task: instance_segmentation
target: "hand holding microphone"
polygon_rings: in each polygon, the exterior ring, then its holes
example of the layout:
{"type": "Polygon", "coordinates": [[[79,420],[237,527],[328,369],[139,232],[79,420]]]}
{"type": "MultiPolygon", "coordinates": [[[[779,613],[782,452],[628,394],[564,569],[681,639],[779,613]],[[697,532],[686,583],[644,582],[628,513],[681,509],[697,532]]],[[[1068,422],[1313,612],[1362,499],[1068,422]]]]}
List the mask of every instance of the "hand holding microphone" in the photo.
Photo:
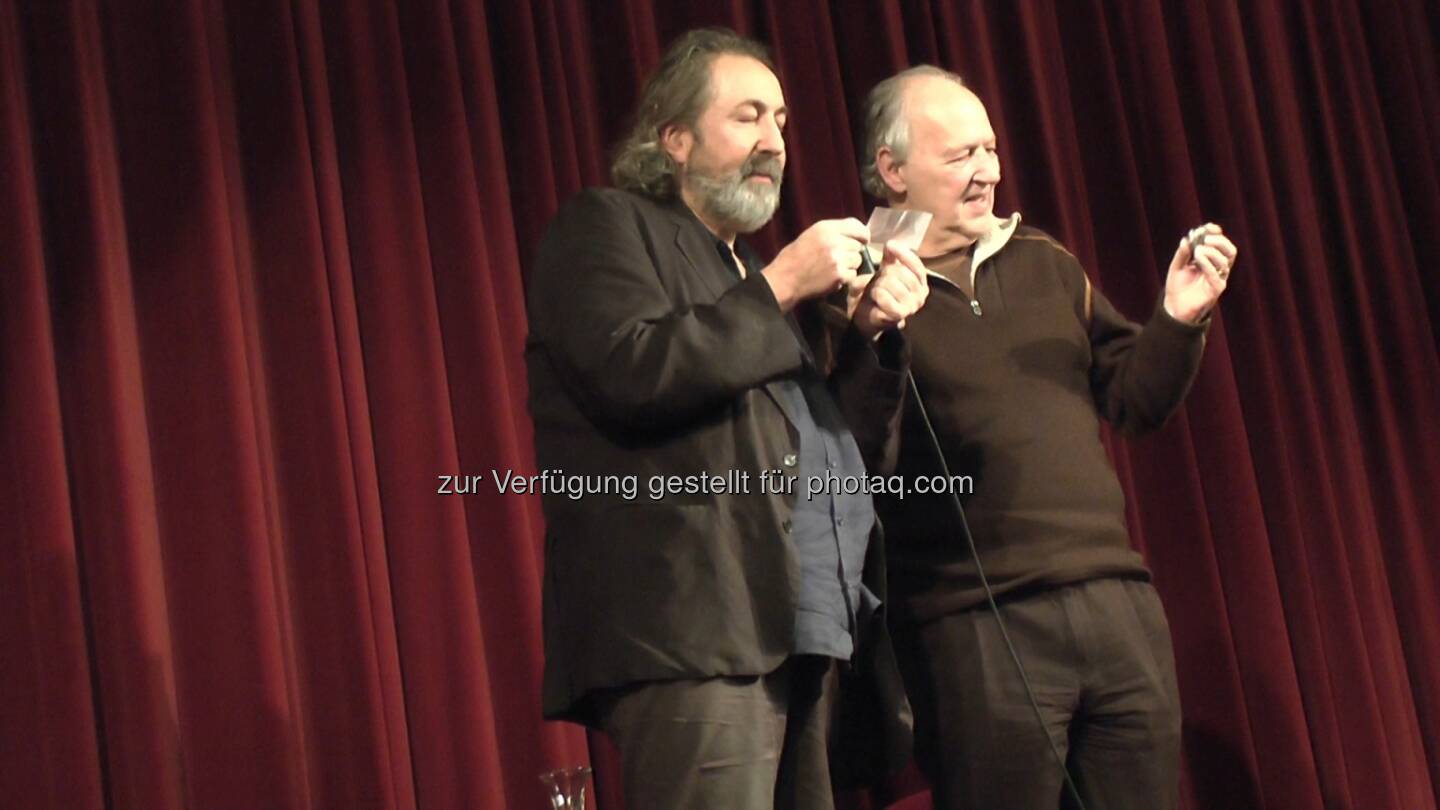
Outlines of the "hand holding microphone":
{"type": "Polygon", "coordinates": [[[837,220],[822,220],[809,227],[794,241],[781,250],[773,262],[760,272],[770,284],[782,311],[787,312],[802,300],[831,293],[844,286],[854,277],[861,263],[861,254],[869,240],[869,228],[854,218],[837,220]]]}
{"type": "MultiPolygon", "coordinates": [[[[903,329],[907,318],[919,311],[927,299],[929,290],[925,267],[910,248],[890,242],[886,244],[880,269],[871,275],[863,275],[850,282],[852,295],[858,291],[858,300],[852,309],[852,321],[862,334],[872,339],[888,328],[903,329]]],[[[867,250],[862,257],[862,263],[873,271],[873,265],[867,250]]]]}

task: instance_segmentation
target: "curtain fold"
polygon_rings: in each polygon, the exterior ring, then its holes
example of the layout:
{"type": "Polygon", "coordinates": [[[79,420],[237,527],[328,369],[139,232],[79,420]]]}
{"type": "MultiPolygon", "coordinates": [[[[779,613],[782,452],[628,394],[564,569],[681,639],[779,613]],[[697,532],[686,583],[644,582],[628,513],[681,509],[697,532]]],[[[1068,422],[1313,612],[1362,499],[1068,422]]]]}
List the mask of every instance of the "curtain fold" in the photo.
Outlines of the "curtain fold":
{"type": "MultiPolygon", "coordinates": [[[[1242,251],[1187,406],[1158,434],[1132,442],[1104,434],[1127,495],[1130,531],[1152,567],[1172,626],[1185,713],[1182,807],[1407,810],[1437,807],[1440,764],[1440,276],[1428,264],[1440,251],[1440,12],[1421,0],[1232,3],[739,0],[706,6],[657,0],[585,1],[0,0],[0,686],[0,803],[39,810],[223,808],[441,810],[541,807],[540,770],[592,763],[601,810],[622,808],[614,753],[601,738],[539,719],[544,523],[536,498],[498,492],[493,477],[536,473],[526,406],[524,276],[549,217],[577,189],[607,181],[609,154],[666,42],[694,25],[726,25],[770,43],[791,110],[782,212],[753,241],[769,255],[818,218],[865,216],[853,126],[868,88],[900,68],[927,61],[960,72],[989,106],[1005,173],[996,205],[1061,238],[1120,309],[1142,321],[1154,310],[1177,239],[1199,221],[1220,221],[1242,251]],[[442,476],[471,476],[468,495],[439,494],[442,476]]],[[[845,807],[929,806],[913,769],[874,794],[842,797],[845,807]]]]}

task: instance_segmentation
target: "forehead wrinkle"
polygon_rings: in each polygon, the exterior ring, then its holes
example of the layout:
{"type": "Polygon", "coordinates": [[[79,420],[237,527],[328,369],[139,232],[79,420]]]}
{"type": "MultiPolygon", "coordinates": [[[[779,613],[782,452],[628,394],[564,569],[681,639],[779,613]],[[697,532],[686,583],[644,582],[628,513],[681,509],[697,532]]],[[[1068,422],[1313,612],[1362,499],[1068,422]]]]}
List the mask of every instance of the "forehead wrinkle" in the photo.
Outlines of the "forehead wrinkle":
{"type": "Polygon", "coordinates": [[[909,120],[911,132],[911,148],[915,146],[915,141],[927,141],[936,154],[947,154],[997,142],[996,136],[981,108],[966,110],[959,109],[953,105],[918,106],[909,120]]]}
{"type": "MultiPolygon", "coordinates": [[[[735,86],[741,82],[751,86],[743,88],[747,96],[757,92],[764,92],[772,89],[769,85],[773,85],[773,90],[783,103],[783,92],[780,87],[778,79],[771,70],[762,63],[747,56],[732,54],[719,54],[710,63],[710,83],[715,93],[715,99],[718,101],[735,94],[741,89],[735,86]],[[753,86],[757,81],[767,86],[758,89],[753,86]],[[723,69],[721,65],[728,65],[728,69],[723,69]]],[[[736,105],[748,102],[739,100],[736,105]]]]}

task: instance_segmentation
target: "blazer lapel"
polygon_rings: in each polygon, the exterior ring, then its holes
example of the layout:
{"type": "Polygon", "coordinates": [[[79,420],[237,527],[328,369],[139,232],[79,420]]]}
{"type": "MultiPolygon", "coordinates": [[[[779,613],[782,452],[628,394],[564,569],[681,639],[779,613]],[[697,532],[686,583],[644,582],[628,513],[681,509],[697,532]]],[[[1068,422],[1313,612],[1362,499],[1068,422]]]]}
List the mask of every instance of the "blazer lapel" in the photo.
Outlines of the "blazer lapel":
{"type": "MultiPolygon", "coordinates": [[[[716,249],[716,240],[693,220],[693,214],[687,211],[676,211],[676,225],[675,243],[677,250],[689,264],[692,270],[713,294],[715,300],[723,295],[735,282],[734,270],[723,265],[724,260],[716,249]]],[[[761,387],[792,426],[797,423],[789,400],[776,381],[769,381],[761,387]]],[[[798,341],[803,355],[810,361],[810,353],[806,343],[800,335],[797,324],[792,316],[787,315],[786,319],[798,341]]]]}
{"type": "Polygon", "coordinates": [[[724,275],[730,271],[721,264],[721,258],[714,247],[714,239],[706,233],[701,233],[703,227],[694,227],[695,223],[690,222],[685,218],[693,218],[693,214],[677,212],[675,243],[677,249],[690,265],[693,272],[698,275],[717,300],[733,283],[733,279],[724,275]]]}

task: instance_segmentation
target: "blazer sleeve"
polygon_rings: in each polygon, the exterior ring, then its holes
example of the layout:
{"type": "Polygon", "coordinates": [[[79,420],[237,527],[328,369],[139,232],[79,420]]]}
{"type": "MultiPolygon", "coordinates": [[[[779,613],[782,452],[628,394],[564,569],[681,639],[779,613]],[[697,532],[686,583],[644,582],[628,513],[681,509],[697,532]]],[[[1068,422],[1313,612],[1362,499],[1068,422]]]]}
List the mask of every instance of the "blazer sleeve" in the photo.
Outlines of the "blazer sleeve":
{"type": "Polygon", "coordinates": [[[800,367],[801,350],[766,280],[756,272],[709,304],[677,304],[664,286],[662,276],[692,271],[680,250],[667,241],[668,234],[650,235],[639,213],[619,192],[592,189],[581,193],[561,210],[543,238],[527,293],[531,338],[549,360],[565,388],[592,418],[626,428],[681,423],[766,381],[800,367]]]}
{"type": "Polygon", "coordinates": [[[817,364],[826,375],[829,389],[857,442],[868,471],[872,474],[891,474],[897,466],[901,418],[907,389],[907,375],[910,364],[910,346],[900,330],[886,330],[878,341],[867,340],[851,322],[840,300],[813,301],[800,314],[801,327],[815,354],[817,364]]]}

